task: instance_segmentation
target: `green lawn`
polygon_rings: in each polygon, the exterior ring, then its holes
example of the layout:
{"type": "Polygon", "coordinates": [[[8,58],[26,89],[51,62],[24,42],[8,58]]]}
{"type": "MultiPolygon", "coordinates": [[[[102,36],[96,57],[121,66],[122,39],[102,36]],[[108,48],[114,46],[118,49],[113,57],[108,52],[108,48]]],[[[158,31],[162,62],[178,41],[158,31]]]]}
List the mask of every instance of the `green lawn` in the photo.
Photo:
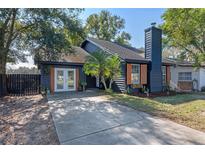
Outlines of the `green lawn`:
{"type": "Polygon", "coordinates": [[[158,97],[153,99],[143,98],[132,96],[125,94],[115,94],[115,93],[110,95],[109,99],[116,100],[121,103],[121,104],[126,105],[135,109],[146,112],[150,114],[165,118],[171,119],[171,120],[176,122],[205,132],[205,95],[204,93],[182,94],[178,94],[175,96],[158,97]]]}

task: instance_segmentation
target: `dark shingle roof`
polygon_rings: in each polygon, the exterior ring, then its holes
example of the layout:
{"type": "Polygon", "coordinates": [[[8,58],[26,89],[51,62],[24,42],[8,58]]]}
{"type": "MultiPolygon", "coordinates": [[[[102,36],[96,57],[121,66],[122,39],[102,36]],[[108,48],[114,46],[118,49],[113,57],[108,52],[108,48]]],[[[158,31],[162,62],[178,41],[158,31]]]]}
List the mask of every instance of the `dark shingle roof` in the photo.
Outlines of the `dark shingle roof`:
{"type": "Polygon", "coordinates": [[[70,50],[73,52],[69,54],[66,54],[65,56],[65,54],[61,56],[62,57],[57,60],[43,61],[39,61],[39,63],[50,64],[81,64],[82,66],[83,62],[84,64],[87,58],[87,56],[91,55],[90,54],[82,48],[80,47],[72,46],[70,50]]]}
{"type": "Polygon", "coordinates": [[[75,52],[67,55],[62,56],[61,60],[57,62],[65,62],[80,63],[84,63],[86,59],[87,56],[89,56],[89,53],[82,48],[80,47],[73,46],[72,49],[72,50],[75,52]]]}
{"type": "Polygon", "coordinates": [[[127,60],[125,59],[132,60],[147,61],[147,60],[136,52],[127,47],[123,47],[123,46],[113,42],[102,40],[97,39],[93,38],[88,38],[87,40],[92,42],[96,44],[102,48],[106,50],[112,54],[118,54],[122,59],[127,60]]]}

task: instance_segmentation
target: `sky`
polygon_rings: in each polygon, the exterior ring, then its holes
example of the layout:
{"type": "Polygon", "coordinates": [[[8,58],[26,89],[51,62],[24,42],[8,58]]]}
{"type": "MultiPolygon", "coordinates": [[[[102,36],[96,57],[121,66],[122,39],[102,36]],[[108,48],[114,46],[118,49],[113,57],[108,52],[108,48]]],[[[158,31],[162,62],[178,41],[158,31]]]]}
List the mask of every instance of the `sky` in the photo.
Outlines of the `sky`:
{"type": "MultiPolygon", "coordinates": [[[[107,9],[100,9],[94,8],[96,9],[85,9],[84,12],[81,13],[80,18],[84,24],[89,15],[100,12],[102,10],[106,10],[110,11],[113,15],[117,15],[124,19],[125,19],[125,27],[124,31],[125,31],[131,34],[132,38],[130,42],[132,46],[137,47],[137,48],[144,47],[144,30],[149,27],[152,22],[156,22],[158,24],[157,25],[162,23],[163,21],[161,18],[162,14],[164,13],[165,9],[147,9],[137,8],[133,9],[129,8],[123,9],[116,9],[111,8],[107,9]]],[[[33,61],[32,57],[28,57],[28,63],[19,63],[15,65],[8,65],[7,67],[17,68],[21,66],[29,67],[33,67],[33,61]]]]}

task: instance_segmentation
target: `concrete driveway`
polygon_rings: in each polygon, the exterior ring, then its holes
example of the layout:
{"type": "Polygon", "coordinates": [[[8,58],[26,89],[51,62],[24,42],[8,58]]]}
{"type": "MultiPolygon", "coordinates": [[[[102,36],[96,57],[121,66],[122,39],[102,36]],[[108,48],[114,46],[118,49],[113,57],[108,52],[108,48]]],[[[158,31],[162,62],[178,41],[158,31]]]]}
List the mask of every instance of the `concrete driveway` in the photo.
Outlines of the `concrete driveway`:
{"type": "Polygon", "coordinates": [[[91,91],[91,92],[76,93],[66,94],[59,94],[52,96],[48,97],[50,109],[52,114],[55,125],[59,139],[61,144],[87,144],[99,144],[105,145],[118,144],[186,144],[205,144],[205,133],[183,126],[168,120],[158,118],[135,110],[111,101],[107,101],[105,96],[103,96],[96,92],[91,91]]]}

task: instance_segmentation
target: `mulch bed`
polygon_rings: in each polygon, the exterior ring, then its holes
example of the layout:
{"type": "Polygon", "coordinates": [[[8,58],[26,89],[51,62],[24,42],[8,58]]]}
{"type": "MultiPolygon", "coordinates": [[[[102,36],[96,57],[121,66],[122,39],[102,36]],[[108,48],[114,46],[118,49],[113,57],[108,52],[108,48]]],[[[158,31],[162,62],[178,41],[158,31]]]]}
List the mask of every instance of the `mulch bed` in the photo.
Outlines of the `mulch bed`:
{"type": "Polygon", "coordinates": [[[176,95],[176,92],[172,91],[170,93],[169,91],[169,95],[167,92],[161,92],[149,93],[149,96],[146,95],[148,94],[138,92],[131,94],[134,96],[136,96],[146,98],[154,98],[164,96],[172,96],[176,95]]]}
{"type": "Polygon", "coordinates": [[[59,142],[54,125],[51,115],[49,111],[49,107],[47,101],[48,100],[40,95],[35,96],[7,97],[0,99],[0,144],[32,144],[37,145],[41,144],[45,145],[50,144],[59,144],[59,142]]]}

